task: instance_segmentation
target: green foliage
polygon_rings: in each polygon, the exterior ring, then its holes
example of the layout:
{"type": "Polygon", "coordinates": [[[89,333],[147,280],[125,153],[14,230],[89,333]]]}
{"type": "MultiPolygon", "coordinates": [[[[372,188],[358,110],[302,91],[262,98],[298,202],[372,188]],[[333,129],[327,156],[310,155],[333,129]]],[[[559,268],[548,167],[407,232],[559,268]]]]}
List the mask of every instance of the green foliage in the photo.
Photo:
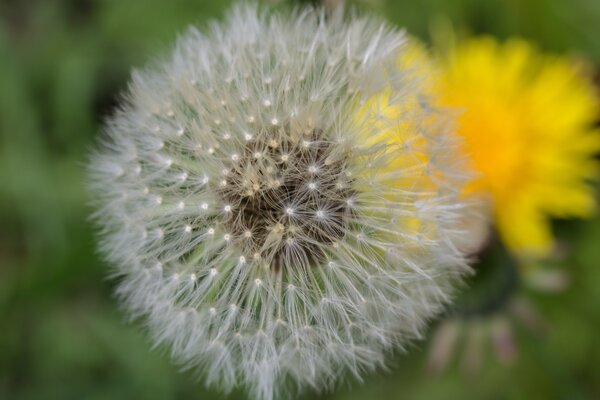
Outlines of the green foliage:
{"type": "MultiPolygon", "coordinates": [[[[108,267],[101,262],[94,249],[93,228],[89,225],[85,180],[85,164],[90,144],[101,132],[101,120],[111,112],[127,82],[132,66],[140,66],[171,43],[184,26],[220,16],[229,2],[201,0],[91,0],[9,1],[0,4],[0,399],[130,399],[221,398],[199,386],[191,372],[180,373],[161,349],[152,351],[140,326],[126,322],[111,294],[113,283],[105,278],[108,267]]],[[[489,356],[478,379],[463,377],[455,367],[438,379],[424,374],[424,343],[399,358],[390,372],[369,378],[363,386],[355,382],[327,397],[334,399],[403,398],[591,399],[600,397],[600,346],[597,335],[600,324],[600,218],[592,221],[561,224],[557,232],[568,244],[567,255],[561,262],[573,281],[568,291],[552,295],[531,294],[551,328],[542,336],[526,329],[518,330],[521,357],[512,368],[502,367],[489,356]]],[[[457,28],[476,33],[488,32],[503,37],[517,34],[538,41],[543,49],[558,51],[576,51],[599,63],[600,41],[596,40],[600,21],[600,2],[593,0],[455,0],[363,0],[358,6],[371,9],[425,38],[438,20],[449,19],[457,28]]]]}

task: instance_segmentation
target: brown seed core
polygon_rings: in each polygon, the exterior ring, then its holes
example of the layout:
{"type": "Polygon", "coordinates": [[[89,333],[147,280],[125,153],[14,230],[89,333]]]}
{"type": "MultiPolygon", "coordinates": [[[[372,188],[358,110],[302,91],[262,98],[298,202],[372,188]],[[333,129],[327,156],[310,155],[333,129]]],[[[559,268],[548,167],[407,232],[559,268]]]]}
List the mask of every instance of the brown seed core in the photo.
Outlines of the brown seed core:
{"type": "Polygon", "coordinates": [[[238,158],[229,162],[230,167],[226,177],[227,185],[216,190],[224,204],[232,206],[226,222],[234,240],[243,248],[243,252],[253,259],[261,258],[276,273],[287,265],[316,266],[327,258],[326,247],[345,236],[352,213],[349,200],[354,196],[347,173],[347,157],[333,156],[332,152],[334,144],[325,139],[323,130],[313,128],[297,135],[288,126],[262,130],[253,140],[248,141],[238,158]]]}

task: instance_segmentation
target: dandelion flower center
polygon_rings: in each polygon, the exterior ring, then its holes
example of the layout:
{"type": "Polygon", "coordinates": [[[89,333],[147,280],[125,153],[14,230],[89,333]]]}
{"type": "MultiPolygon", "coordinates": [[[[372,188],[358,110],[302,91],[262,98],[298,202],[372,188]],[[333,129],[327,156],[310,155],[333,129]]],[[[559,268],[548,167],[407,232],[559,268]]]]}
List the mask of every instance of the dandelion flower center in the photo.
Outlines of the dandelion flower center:
{"type": "Polygon", "coordinates": [[[216,189],[222,200],[232,212],[225,223],[245,254],[257,254],[277,273],[283,265],[317,265],[327,258],[323,247],[342,238],[347,230],[351,211],[348,200],[353,196],[349,179],[346,175],[348,154],[333,154],[334,147],[323,130],[316,128],[303,129],[287,124],[281,127],[261,129],[254,140],[248,141],[238,159],[231,162],[227,171],[227,185],[216,189]]]}

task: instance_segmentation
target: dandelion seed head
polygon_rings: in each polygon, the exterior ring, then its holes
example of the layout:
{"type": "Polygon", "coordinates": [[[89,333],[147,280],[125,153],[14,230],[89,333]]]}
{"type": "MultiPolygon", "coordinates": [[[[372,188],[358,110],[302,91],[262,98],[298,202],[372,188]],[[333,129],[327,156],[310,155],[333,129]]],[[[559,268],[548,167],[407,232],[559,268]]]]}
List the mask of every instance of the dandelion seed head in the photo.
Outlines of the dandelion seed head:
{"type": "Polygon", "coordinates": [[[409,37],[374,18],[345,15],[341,10],[326,17],[321,10],[301,10],[280,14],[259,11],[252,4],[234,7],[222,23],[212,25],[204,34],[193,28],[181,37],[172,56],[158,68],[133,73],[128,103],[107,123],[108,138],[93,156],[90,175],[97,200],[96,218],[101,228],[101,248],[121,278],[117,292],[131,314],[145,320],[156,343],[169,346],[175,361],[200,370],[207,384],[229,391],[238,386],[248,387],[253,398],[271,400],[290,381],[297,387],[330,388],[345,372],[359,376],[384,364],[385,354],[419,337],[427,321],[437,314],[451,296],[453,283],[468,269],[456,243],[464,233],[456,228],[466,205],[458,200],[466,175],[455,153],[446,115],[431,106],[418,65],[398,65],[398,59],[408,52],[409,37]],[[379,93],[386,93],[385,104],[398,104],[411,112],[398,112],[384,108],[379,93]],[[161,232],[160,236],[151,234],[141,238],[138,232],[161,232]],[[195,318],[180,318],[191,310],[195,318]]]}

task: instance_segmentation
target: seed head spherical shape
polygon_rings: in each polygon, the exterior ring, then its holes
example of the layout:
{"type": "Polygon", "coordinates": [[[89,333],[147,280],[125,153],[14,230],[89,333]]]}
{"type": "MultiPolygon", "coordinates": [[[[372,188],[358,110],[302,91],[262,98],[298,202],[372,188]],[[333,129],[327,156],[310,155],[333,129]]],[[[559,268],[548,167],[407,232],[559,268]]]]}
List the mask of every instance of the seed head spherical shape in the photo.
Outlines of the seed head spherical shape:
{"type": "Polygon", "coordinates": [[[411,38],[376,19],[339,12],[327,15],[316,9],[272,14],[248,5],[234,7],[222,23],[213,23],[205,34],[192,28],[182,36],[170,57],[141,72],[135,72],[123,106],[107,123],[105,134],[92,158],[90,176],[97,207],[95,216],[101,228],[101,249],[119,277],[117,292],[130,316],[144,320],[156,344],[166,344],[176,362],[199,371],[207,383],[228,391],[237,386],[248,387],[252,398],[269,399],[287,389],[328,388],[345,373],[359,377],[384,363],[384,355],[421,335],[426,321],[442,309],[458,279],[468,268],[459,246],[464,234],[458,227],[466,205],[459,200],[465,175],[444,110],[435,109],[427,89],[424,58],[412,56],[411,38]]]}

